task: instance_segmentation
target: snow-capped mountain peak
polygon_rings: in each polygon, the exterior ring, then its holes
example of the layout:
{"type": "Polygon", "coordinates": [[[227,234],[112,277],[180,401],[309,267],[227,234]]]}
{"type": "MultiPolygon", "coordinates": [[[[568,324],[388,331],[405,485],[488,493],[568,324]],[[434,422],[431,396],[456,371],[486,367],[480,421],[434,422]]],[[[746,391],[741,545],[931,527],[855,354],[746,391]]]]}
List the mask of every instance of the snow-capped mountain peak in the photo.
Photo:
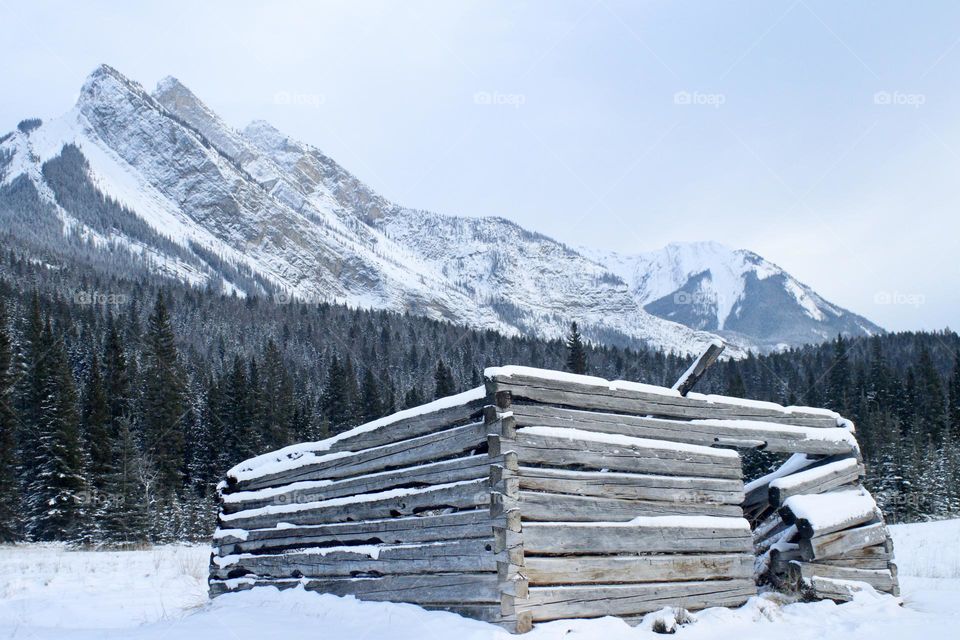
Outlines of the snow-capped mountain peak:
{"type": "MultiPolygon", "coordinates": [[[[254,121],[241,131],[231,127],[181,82],[168,76],[151,93],[105,64],[88,76],[74,109],[52,122],[27,121],[0,141],[0,217],[24,235],[36,221],[14,209],[27,198],[39,217],[53,214],[65,233],[79,233],[101,247],[142,255],[153,269],[198,285],[216,282],[228,293],[289,296],[406,312],[515,335],[527,334],[551,338],[562,336],[570,321],[577,320],[592,341],[648,345],[683,353],[698,352],[721,332],[733,341],[727,353],[735,356],[777,335],[777,321],[764,326],[758,342],[749,327],[757,285],[782,277],[782,287],[812,314],[827,317],[837,309],[757,255],[711,243],[671,245],[662,251],[636,256],[589,253],[592,258],[501,218],[461,218],[412,209],[390,202],[314,146],[294,139],[264,121],[254,121]],[[661,309],[664,296],[695,284],[705,295],[694,314],[672,314],[661,309]]],[[[785,337],[789,341],[812,339],[809,332],[785,337]]]]}
{"type": "Polygon", "coordinates": [[[883,331],[868,321],[826,301],[808,286],[800,282],[775,264],[748,250],[734,249],[713,241],[674,243],[659,250],[629,255],[584,249],[585,253],[624,279],[638,303],[651,313],[700,329],[719,332],[724,335],[747,334],[768,348],[827,339],[838,333],[870,334],[883,331]]]}

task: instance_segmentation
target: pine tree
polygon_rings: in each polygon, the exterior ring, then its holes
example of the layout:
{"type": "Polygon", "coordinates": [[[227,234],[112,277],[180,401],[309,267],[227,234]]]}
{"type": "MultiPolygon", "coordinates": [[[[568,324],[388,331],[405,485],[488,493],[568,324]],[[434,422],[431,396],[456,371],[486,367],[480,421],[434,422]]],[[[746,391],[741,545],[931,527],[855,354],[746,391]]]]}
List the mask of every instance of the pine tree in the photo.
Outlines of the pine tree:
{"type": "Polygon", "coordinates": [[[187,410],[185,377],[180,365],[172,325],[162,291],[157,296],[154,309],[148,321],[143,354],[141,411],[139,417],[143,429],[146,449],[152,453],[157,469],[160,494],[168,496],[181,488],[185,472],[185,443],[183,419],[187,410]]]}
{"type": "Polygon", "coordinates": [[[293,381],[283,361],[282,353],[272,339],[267,342],[264,354],[263,379],[263,420],[267,430],[266,437],[271,449],[285,446],[293,443],[293,413],[295,409],[293,381]]]}
{"type": "Polygon", "coordinates": [[[87,444],[89,457],[89,466],[88,470],[90,482],[94,490],[101,490],[111,465],[112,447],[111,419],[110,410],[101,374],[99,359],[94,352],[85,389],[82,416],[83,433],[87,444]]]}
{"type": "Polygon", "coordinates": [[[839,333],[833,344],[833,357],[828,375],[828,407],[842,414],[848,414],[849,404],[850,373],[848,359],[848,344],[839,333]]]}
{"type": "Polygon", "coordinates": [[[123,418],[130,416],[131,404],[129,368],[127,362],[126,351],[122,343],[121,335],[111,313],[107,319],[107,332],[103,362],[103,373],[105,392],[109,405],[111,420],[111,432],[115,435],[118,431],[119,421],[123,418]]]}
{"type": "Polygon", "coordinates": [[[14,407],[13,386],[13,345],[8,330],[5,304],[0,299],[0,543],[9,543],[21,538],[20,494],[18,489],[17,468],[17,441],[16,437],[17,419],[14,407]]]}
{"type": "Polygon", "coordinates": [[[40,431],[37,466],[34,470],[28,501],[29,508],[28,533],[32,539],[44,541],[59,540],[86,543],[89,534],[88,507],[90,496],[83,472],[84,461],[77,408],[77,395],[64,344],[59,336],[54,336],[49,320],[44,327],[45,343],[51,345],[43,385],[44,400],[41,407],[43,418],[40,431]]]}
{"type": "Polygon", "coordinates": [[[369,422],[375,420],[383,415],[383,409],[379,385],[371,369],[366,368],[361,389],[361,400],[362,422],[369,422]]]}
{"type": "Polygon", "coordinates": [[[728,375],[727,386],[725,393],[726,395],[734,397],[743,398],[747,397],[746,388],[742,377],[738,370],[734,370],[728,375]]]}
{"type": "Polygon", "coordinates": [[[570,329],[565,341],[567,352],[566,369],[572,373],[579,374],[586,374],[587,370],[587,365],[586,352],[581,333],[576,322],[572,322],[570,329]]]}
{"type": "Polygon", "coordinates": [[[330,429],[333,434],[339,433],[347,428],[351,420],[352,407],[348,393],[347,374],[338,357],[334,354],[328,370],[327,381],[322,394],[320,402],[324,417],[330,423],[330,429]]]}
{"type": "Polygon", "coordinates": [[[434,399],[445,397],[456,393],[456,388],[452,373],[450,369],[442,360],[438,360],[435,371],[434,378],[435,386],[434,399]]]}
{"type": "Polygon", "coordinates": [[[405,394],[402,408],[405,409],[416,407],[424,403],[423,397],[417,386],[413,386],[405,394]]]}
{"type": "Polygon", "coordinates": [[[949,414],[950,430],[951,437],[960,444],[960,350],[954,354],[954,361],[951,375],[949,381],[949,402],[950,410],[949,414]]]}
{"type": "Polygon", "coordinates": [[[149,505],[147,488],[144,481],[148,474],[147,463],[139,451],[129,418],[123,417],[117,423],[117,430],[112,449],[111,469],[107,477],[103,494],[107,498],[102,506],[102,518],[101,529],[106,540],[115,543],[138,543],[148,540],[149,524],[148,511],[149,505]]]}

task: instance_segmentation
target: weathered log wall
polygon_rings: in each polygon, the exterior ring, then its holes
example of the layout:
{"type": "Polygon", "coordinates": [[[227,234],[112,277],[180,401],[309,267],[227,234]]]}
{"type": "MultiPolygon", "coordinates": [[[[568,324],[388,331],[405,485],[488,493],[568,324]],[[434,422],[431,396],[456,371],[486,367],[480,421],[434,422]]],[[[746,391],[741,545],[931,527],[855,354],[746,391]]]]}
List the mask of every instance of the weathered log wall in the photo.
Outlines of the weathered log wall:
{"type": "Polygon", "coordinates": [[[897,591],[883,519],[858,481],[863,472],[851,425],[832,412],[673,391],[663,388],[518,367],[487,369],[485,387],[364,425],[328,440],[291,447],[246,461],[231,470],[221,488],[222,504],[209,583],[213,595],[265,585],[303,588],[376,600],[393,600],[453,611],[522,632],[537,622],[560,618],[616,615],[632,620],[668,604],[690,609],[740,604],[756,592],[755,553],[762,553],[769,569],[765,578],[827,598],[849,590],[847,580],[863,580],[884,591],[897,591]],[[744,488],[739,454],[730,448],[756,448],[800,454],[781,472],[744,488]]]}

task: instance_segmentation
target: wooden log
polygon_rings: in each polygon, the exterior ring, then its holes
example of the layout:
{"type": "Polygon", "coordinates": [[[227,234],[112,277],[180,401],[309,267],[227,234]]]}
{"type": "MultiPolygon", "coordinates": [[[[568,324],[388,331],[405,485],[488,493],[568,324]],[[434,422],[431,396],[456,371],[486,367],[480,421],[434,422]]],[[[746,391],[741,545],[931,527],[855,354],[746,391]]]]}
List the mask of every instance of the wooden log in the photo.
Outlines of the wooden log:
{"type": "MultiPolygon", "coordinates": [[[[271,586],[279,589],[294,588],[302,585],[305,590],[342,596],[353,595],[362,600],[404,602],[419,604],[499,604],[496,576],[493,572],[479,573],[446,573],[442,574],[428,573],[413,575],[391,575],[357,578],[324,578],[278,579],[260,578],[252,579],[248,582],[236,581],[237,586],[247,589],[257,586],[271,586]]],[[[210,586],[221,592],[231,590],[229,581],[213,580],[210,586]]]]}
{"type": "Polygon", "coordinates": [[[494,553],[494,538],[446,541],[413,546],[409,545],[393,546],[387,545],[323,548],[288,552],[280,554],[245,554],[213,558],[211,576],[220,580],[250,575],[273,578],[317,578],[337,576],[357,577],[366,576],[460,572],[489,572],[495,576],[498,561],[507,555],[494,553]]]}
{"type": "Polygon", "coordinates": [[[363,520],[374,520],[447,510],[471,510],[490,503],[489,479],[485,479],[442,485],[405,494],[400,489],[349,498],[339,498],[310,504],[269,507],[220,515],[218,526],[223,529],[262,529],[282,523],[297,525],[312,525],[363,520]]]}
{"type": "Polygon", "coordinates": [[[415,415],[408,418],[396,420],[378,429],[364,431],[362,426],[344,434],[329,448],[330,452],[347,451],[355,451],[405,441],[452,427],[474,422],[478,420],[488,400],[485,394],[462,404],[415,415]]]}
{"type": "Polygon", "coordinates": [[[734,578],[752,578],[754,560],[751,554],[711,554],[707,555],[652,555],[648,556],[626,555],[602,556],[529,556],[525,558],[524,572],[532,586],[567,584],[597,584],[663,582],[702,580],[718,580],[734,578]]]}
{"type": "Polygon", "coordinates": [[[682,495],[672,502],[666,501],[631,500],[527,491],[520,491],[519,506],[524,521],[556,521],[559,513],[565,521],[624,522],[639,516],[687,515],[698,514],[702,515],[738,518],[742,516],[742,510],[738,505],[709,502],[685,501],[682,495]]]}
{"type": "Polygon", "coordinates": [[[646,584],[531,587],[529,597],[516,603],[517,610],[530,612],[534,622],[568,618],[586,618],[610,615],[621,616],[637,615],[657,610],[665,606],[674,606],[692,610],[715,606],[737,606],[756,594],[756,587],[752,580],[740,580],[650,583],[646,584]]]}
{"type": "Polygon", "coordinates": [[[773,481],[769,484],[769,501],[772,506],[779,508],[790,496],[805,494],[820,494],[850,484],[856,483],[864,474],[864,467],[853,457],[808,469],[773,481]]]}
{"type": "MultiPolygon", "coordinates": [[[[677,517],[661,518],[641,518],[635,523],[612,524],[596,523],[527,523],[523,525],[524,550],[527,555],[656,553],[751,553],[753,548],[750,532],[744,520],[744,528],[702,525],[706,521],[694,515],[690,520],[698,520],[697,526],[677,526],[677,517]]],[[[716,520],[729,522],[743,519],[723,518],[716,520]]]]}
{"type": "MultiPolygon", "coordinates": [[[[491,527],[498,526],[506,528],[511,526],[505,518],[492,519],[488,507],[479,509],[438,515],[413,516],[356,522],[235,531],[218,531],[213,539],[220,555],[227,555],[268,551],[274,553],[287,549],[309,547],[341,546],[356,544],[405,544],[469,538],[490,537],[491,527]]],[[[520,529],[518,519],[513,528],[520,529]]]]}
{"type": "Polygon", "coordinates": [[[804,427],[759,421],[741,422],[718,420],[681,420],[589,411],[526,403],[512,405],[511,410],[517,426],[544,426],[568,428],[709,446],[719,445],[746,448],[763,448],[767,451],[832,455],[849,453],[856,448],[850,433],[843,428],[804,427]]]}
{"type": "Polygon", "coordinates": [[[687,370],[673,386],[672,389],[678,391],[681,396],[686,396],[706,372],[709,367],[716,361],[726,346],[721,342],[712,342],[696,360],[691,365],[687,370]]]}
{"type": "Polygon", "coordinates": [[[345,478],[451,458],[473,450],[480,450],[486,442],[486,427],[481,421],[396,443],[359,451],[352,454],[338,452],[316,462],[308,462],[295,468],[266,474],[255,478],[236,480],[232,483],[232,490],[252,490],[304,481],[345,478]]]}
{"type": "Polygon", "coordinates": [[[806,561],[843,556],[850,552],[880,544],[889,545],[889,533],[885,525],[881,523],[875,523],[860,527],[831,533],[809,539],[804,539],[799,542],[803,558],[806,561]]]}
{"type": "Polygon", "coordinates": [[[689,503],[702,502],[739,505],[744,500],[741,480],[625,473],[582,471],[523,466],[518,469],[519,489],[576,495],[637,500],[672,501],[689,503]]]}
{"type": "MultiPolygon", "coordinates": [[[[587,469],[688,476],[739,479],[742,475],[739,456],[725,457],[711,455],[701,452],[680,451],[649,446],[644,444],[632,445],[541,435],[529,432],[531,428],[517,430],[517,440],[510,443],[510,450],[515,451],[522,465],[541,465],[587,469]]],[[[498,455],[499,441],[492,435],[491,455],[498,455]]]]}
{"type": "Polygon", "coordinates": [[[796,525],[801,538],[813,538],[872,522],[880,522],[882,518],[873,499],[863,488],[860,488],[825,494],[791,496],[777,511],[785,523],[796,525]]]}
{"type": "Polygon", "coordinates": [[[837,427],[837,418],[812,409],[769,407],[761,406],[756,403],[737,403],[735,398],[705,397],[694,394],[684,397],[672,394],[664,388],[663,393],[634,389],[610,388],[612,383],[595,379],[593,384],[514,373],[507,375],[496,372],[487,378],[487,392],[494,393],[509,391],[514,403],[520,398],[540,403],[640,415],[654,415],[695,419],[723,418],[728,419],[763,419],[767,421],[815,427],[837,427]]]}
{"type": "Polygon", "coordinates": [[[495,458],[480,454],[375,473],[334,481],[327,480],[298,482],[286,486],[226,494],[222,498],[223,513],[228,513],[274,505],[302,504],[396,488],[414,488],[482,478],[488,476],[490,465],[500,461],[495,458]]]}
{"type": "Polygon", "coordinates": [[[789,565],[792,579],[797,581],[802,580],[812,581],[815,576],[837,580],[858,581],[867,583],[879,591],[889,592],[893,590],[895,584],[895,580],[890,571],[886,568],[879,570],[863,569],[797,561],[791,561],[789,565]]]}

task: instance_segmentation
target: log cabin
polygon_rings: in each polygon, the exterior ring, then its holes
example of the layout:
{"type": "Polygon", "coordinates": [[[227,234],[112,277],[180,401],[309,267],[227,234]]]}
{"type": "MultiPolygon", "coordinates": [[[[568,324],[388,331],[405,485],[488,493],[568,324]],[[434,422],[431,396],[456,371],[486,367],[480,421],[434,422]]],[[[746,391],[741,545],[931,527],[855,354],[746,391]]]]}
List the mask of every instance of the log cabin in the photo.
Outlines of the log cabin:
{"type": "Polygon", "coordinates": [[[447,610],[523,633],[540,621],[613,615],[631,622],[667,605],[687,609],[741,605],[761,587],[793,592],[803,597],[845,601],[865,587],[899,596],[891,539],[880,510],[861,482],[864,470],[852,423],[832,411],[688,392],[705,367],[694,365],[674,389],[517,366],[486,368],[483,386],[353,428],[328,439],[286,447],[237,464],[220,485],[220,507],[208,582],[212,596],[263,586],[304,589],[371,600],[413,603],[429,609],[447,610]],[[755,448],[789,455],[777,471],[744,484],[741,453],[755,448]]]}

